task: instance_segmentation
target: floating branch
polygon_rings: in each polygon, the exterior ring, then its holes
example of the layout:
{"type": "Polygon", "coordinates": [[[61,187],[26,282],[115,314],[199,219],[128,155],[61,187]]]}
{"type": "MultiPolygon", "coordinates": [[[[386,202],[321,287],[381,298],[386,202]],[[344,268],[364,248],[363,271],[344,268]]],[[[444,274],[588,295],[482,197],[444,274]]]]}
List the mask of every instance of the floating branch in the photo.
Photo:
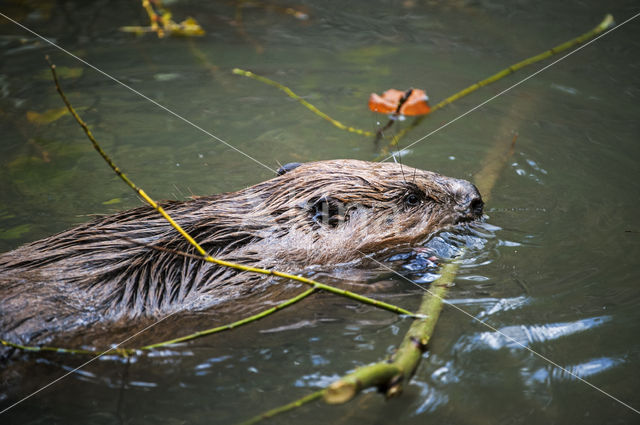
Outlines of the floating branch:
{"type": "MultiPolygon", "coordinates": [[[[31,352],[52,352],[70,354],[95,355],[102,353],[102,351],[94,350],[80,349],[66,348],[47,346],[28,346],[11,342],[6,340],[0,339],[0,344],[6,347],[9,347],[31,352]]],[[[126,349],[111,349],[112,352],[126,356],[130,354],[126,349]]]]}
{"type": "Polygon", "coordinates": [[[291,89],[277,82],[251,72],[243,70],[235,67],[232,72],[237,75],[240,75],[254,79],[277,88],[284,92],[291,98],[296,100],[315,114],[328,121],[335,126],[343,130],[358,134],[365,136],[375,136],[375,133],[346,125],[332,118],[298,95],[294,93],[291,89]]]}
{"type": "Polygon", "coordinates": [[[417,367],[431,337],[443,306],[443,301],[448,288],[455,278],[459,263],[453,262],[442,266],[441,277],[430,285],[431,289],[424,296],[418,312],[423,318],[414,321],[405,336],[397,351],[387,360],[362,367],[334,382],[327,388],[323,395],[326,402],[332,404],[347,402],[357,395],[361,390],[375,386],[389,398],[399,395],[402,391],[402,384],[411,377],[417,367]]]}
{"type": "Polygon", "coordinates": [[[319,390],[297,400],[283,406],[278,407],[263,413],[248,420],[238,425],[252,425],[266,419],[269,419],[279,414],[285,413],[300,407],[303,405],[323,397],[325,390],[319,390]]]}
{"type": "Polygon", "coordinates": [[[432,334],[440,312],[442,308],[442,300],[446,293],[446,289],[453,280],[459,263],[449,263],[443,267],[440,278],[432,284],[432,290],[424,298],[419,310],[423,318],[415,321],[405,336],[400,348],[389,359],[362,367],[332,383],[329,387],[322,389],[286,405],[270,410],[241,423],[240,425],[252,425],[261,421],[292,410],[322,397],[327,404],[340,404],[349,401],[365,388],[376,387],[390,397],[400,395],[402,382],[413,374],[432,334]]]}
{"type": "MultiPolygon", "coordinates": [[[[292,305],[302,300],[318,290],[315,288],[311,288],[298,295],[275,306],[252,316],[224,325],[200,331],[180,337],[158,343],[151,344],[138,348],[117,348],[111,349],[112,353],[126,357],[134,354],[140,351],[147,351],[175,344],[192,340],[224,331],[233,329],[256,321],[292,305]]],[[[101,350],[97,350],[66,348],[47,346],[28,346],[14,343],[0,339],[0,344],[10,347],[32,352],[53,352],[69,354],[96,355],[103,353],[101,350]]]]}
{"type": "MultiPolygon", "coordinates": [[[[432,113],[481,88],[497,81],[525,67],[541,61],[553,55],[560,53],[585,42],[595,37],[614,25],[613,15],[607,14],[601,23],[592,30],[573,39],[552,48],[546,51],[512,65],[487,78],[476,83],[448,97],[434,106],[431,110],[432,113]]],[[[422,122],[427,115],[418,117],[406,128],[398,132],[392,139],[388,146],[382,149],[381,154],[374,160],[378,161],[385,158],[393,148],[397,146],[400,139],[422,122]]]]}
{"type": "Polygon", "coordinates": [[[276,306],[255,315],[237,321],[230,324],[217,327],[202,331],[200,331],[181,337],[159,343],[152,344],[141,347],[141,350],[149,350],[187,341],[223,331],[230,330],[238,327],[258,320],[294,304],[314,293],[317,289],[315,287],[307,290],[297,296],[290,299],[276,306]]]}
{"type": "MultiPolygon", "coordinates": [[[[527,66],[541,61],[553,55],[567,50],[591,39],[602,33],[614,24],[612,15],[607,14],[601,23],[591,31],[539,54],[512,65],[487,78],[475,83],[468,87],[448,97],[434,106],[425,114],[418,117],[407,127],[398,132],[392,139],[388,146],[384,147],[375,161],[383,160],[393,148],[397,146],[400,139],[417,126],[430,114],[481,88],[497,81],[527,66]]],[[[375,132],[360,129],[346,125],[332,118],[282,84],[251,72],[236,68],[232,72],[237,75],[242,75],[278,88],[290,97],[296,100],[315,114],[328,121],[336,127],[346,131],[369,137],[374,135],[378,141],[382,133],[392,125],[393,120],[389,121],[384,127],[375,132]]]]}

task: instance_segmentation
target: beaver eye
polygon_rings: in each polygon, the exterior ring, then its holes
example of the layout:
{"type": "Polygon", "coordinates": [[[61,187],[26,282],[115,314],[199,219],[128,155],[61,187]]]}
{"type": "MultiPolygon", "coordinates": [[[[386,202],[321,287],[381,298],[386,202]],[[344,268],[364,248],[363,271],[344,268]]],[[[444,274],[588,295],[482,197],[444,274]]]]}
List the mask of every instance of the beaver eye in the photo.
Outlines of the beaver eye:
{"type": "Polygon", "coordinates": [[[420,204],[420,197],[415,194],[411,193],[410,194],[406,196],[405,201],[407,205],[412,207],[420,204]]]}

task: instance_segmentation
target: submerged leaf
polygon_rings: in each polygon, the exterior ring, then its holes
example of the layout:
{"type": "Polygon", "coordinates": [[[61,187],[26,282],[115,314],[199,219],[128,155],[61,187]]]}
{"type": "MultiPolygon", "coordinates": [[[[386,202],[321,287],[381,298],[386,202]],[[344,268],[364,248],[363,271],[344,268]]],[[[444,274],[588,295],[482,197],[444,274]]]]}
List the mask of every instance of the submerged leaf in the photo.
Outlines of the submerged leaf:
{"type": "Polygon", "coordinates": [[[42,125],[51,123],[59,119],[63,116],[68,113],[68,109],[65,106],[60,108],[50,109],[42,113],[40,113],[33,111],[27,111],[26,116],[28,121],[32,123],[42,125]]]}
{"type": "Polygon", "coordinates": [[[16,239],[21,237],[25,234],[32,230],[30,224],[22,224],[6,230],[0,230],[0,240],[7,240],[16,239]]]}
{"type": "Polygon", "coordinates": [[[103,205],[110,205],[117,204],[122,202],[121,198],[114,198],[107,201],[102,202],[103,205]]]}
{"type": "Polygon", "coordinates": [[[133,33],[137,35],[141,35],[148,32],[153,32],[153,28],[146,26],[123,26],[119,28],[119,30],[124,32],[133,33]]]}
{"type": "MultiPolygon", "coordinates": [[[[79,67],[74,68],[63,66],[56,66],[56,72],[59,78],[64,79],[68,79],[81,77],[83,74],[83,68],[79,67]]],[[[41,72],[38,76],[39,79],[50,81],[51,79],[51,71],[47,69],[41,72]]]]}

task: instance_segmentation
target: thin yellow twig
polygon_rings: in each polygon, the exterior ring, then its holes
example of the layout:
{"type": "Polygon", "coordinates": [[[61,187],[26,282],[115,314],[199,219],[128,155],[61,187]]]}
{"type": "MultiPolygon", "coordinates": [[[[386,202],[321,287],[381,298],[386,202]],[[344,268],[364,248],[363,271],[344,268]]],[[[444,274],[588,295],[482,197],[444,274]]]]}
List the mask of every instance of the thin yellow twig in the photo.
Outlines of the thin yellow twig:
{"type": "Polygon", "coordinates": [[[291,89],[275,81],[248,71],[237,68],[234,68],[232,72],[237,75],[248,77],[280,89],[282,91],[290,97],[296,100],[315,114],[328,121],[335,126],[343,130],[358,134],[365,136],[375,136],[375,133],[346,125],[332,118],[298,95],[294,93],[291,89]]]}
{"type": "Polygon", "coordinates": [[[525,67],[541,61],[553,55],[560,53],[585,42],[595,37],[603,32],[613,25],[614,21],[611,14],[607,14],[600,24],[591,30],[577,37],[534,56],[521,61],[508,67],[489,77],[473,84],[441,101],[433,107],[428,115],[419,116],[408,126],[400,131],[394,136],[389,144],[382,149],[380,155],[373,160],[378,161],[386,157],[392,149],[398,145],[400,139],[417,126],[428,116],[432,113],[481,88],[497,81],[525,67]]]}
{"type": "Polygon", "coordinates": [[[296,303],[313,294],[316,290],[316,288],[311,288],[290,299],[271,308],[254,315],[234,322],[229,324],[197,332],[187,335],[158,343],[147,345],[140,348],[140,350],[149,350],[196,339],[205,336],[224,331],[233,329],[252,322],[256,321],[296,303]]]}
{"type": "MultiPolygon", "coordinates": [[[[313,294],[317,289],[312,287],[298,295],[275,306],[251,316],[228,324],[196,332],[180,337],[158,343],[151,344],[138,348],[118,348],[112,350],[113,354],[127,357],[141,351],[147,351],[179,343],[193,340],[216,333],[233,329],[254,322],[294,304],[313,294]]],[[[14,343],[6,340],[0,339],[0,344],[6,346],[32,352],[52,352],[69,354],[92,355],[97,355],[103,353],[103,351],[97,350],[66,348],[49,346],[30,346],[14,343]]]]}
{"type": "Polygon", "coordinates": [[[287,412],[302,406],[303,405],[313,401],[322,397],[326,390],[322,389],[285,405],[272,409],[254,417],[238,425],[252,425],[261,421],[267,419],[271,418],[279,414],[287,412]]]}

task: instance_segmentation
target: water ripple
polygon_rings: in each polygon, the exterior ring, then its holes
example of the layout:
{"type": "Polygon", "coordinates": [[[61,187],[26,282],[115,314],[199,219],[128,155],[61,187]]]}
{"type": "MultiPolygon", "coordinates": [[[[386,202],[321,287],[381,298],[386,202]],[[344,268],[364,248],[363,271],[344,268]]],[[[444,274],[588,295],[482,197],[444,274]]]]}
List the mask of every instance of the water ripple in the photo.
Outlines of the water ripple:
{"type": "Polygon", "coordinates": [[[521,372],[524,382],[529,386],[540,384],[548,385],[553,381],[564,381],[577,380],[576,376],[584,379],[608,370],[624,363],[623,359],[606,357],[595,358],[585,362],[565,367],[566,371],[550,365],[536,369],[532,371],[524,368],[521,372]]]}
{"type": "Polygon", "coordinates": [[[526,158],[524,153],[519,153],[523,158],[523,163],[514,162],[510,165],[515,169],[516,174],[520,176],[527,177],[539,184],[544,184],[543,180],[541,179],[540,175],[548,175],[548,171],[541,167],[534,161],[532,159],[526,158]]]}
{"type": "MultiPolygon", "coordinates": [[[[440,277],[438,272],[442,261],[448,261],[459,258],[464,250],[464,258],[460,259],[462,269],[476,268],[492,263],[499,254],[496,248],[501,245],[516,246],[517,242],[506,242],[498,240],[494,234],[501,228],[484,222],[475,222],[456,226],[451,229],[439,232],[421,245],[406,251],[395,252],[386,258],[385,261],[399,263],[399,267],[405,271],[409,279],[420,284],[433,282],[440,277]]],[[[467,275],[461,273],[459,277],[466,280],[479,281],[484,281],[489,279],[479,274],[467,275]]]]}
{"type": "Polygon", "coordinates": [[[484,309],[475,318],[481,319],[495,314],[500,312],[514,310],[518,309],[530,303],[530,298],[523,296],[517,296],[519,297],[505,298],[494,298],[490,297],[480,298],[460,298],[447,301],[451,304],[470,305],[478,305],[484,309]]]}
{"type": "Polygon", "coordinates": [[[435,411],[436,408],[447,403],[449,399],[448,395],[423,382],[415,381],[412,383],[420,388],[420,399],[422,402],[414,412],[415,415],[431,412],[435,411]]]}
{"type": "Polygon", "coordinates": [[[532,325],[528,326],[522,325],[504,327],[499,329],[499,332],[483,332],[471,337],[471,340],[462,344],[462,351],[469,351],[475,348],[489,348],[494,350],[498,350],[503,348],[516,349],[523,346],[527,347],[533,343],[554,340],[577,333],[586,331],[603,324],[611,320],[611,316],[601,316],[583,319],[572,322],[564,322],[540,325],[532,325]]]}
{"type": "Polygon", "coordinates": [[[303,376],[295,381],[294,386],[297,387],[302,387],[323,388],[327,387],[332,383],[337,380],[341,378],[341,376],[336,374],[330,376],[326,375],[316,372],[317,373],[308,374],[303,376]]]}

